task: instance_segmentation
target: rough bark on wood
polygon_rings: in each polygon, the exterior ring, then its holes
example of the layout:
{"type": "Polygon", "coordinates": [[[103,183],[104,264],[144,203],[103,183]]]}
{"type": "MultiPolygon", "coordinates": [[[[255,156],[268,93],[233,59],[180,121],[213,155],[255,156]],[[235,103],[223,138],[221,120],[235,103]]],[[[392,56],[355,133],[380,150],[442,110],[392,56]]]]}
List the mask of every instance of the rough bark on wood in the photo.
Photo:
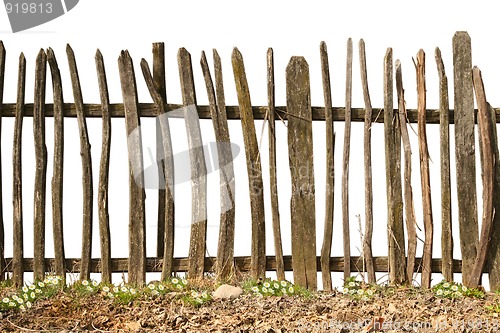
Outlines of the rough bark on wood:
{"type": "Polygon", "coordinates": [[[401,139],[399,117],[394,111],[393,106],[393,62],[392,49],[388,47],[384,60],[384,126],[385,148],[386,175],[387,189],[388,235],[389,279],[390,283],[397,284],[402,284],[406,282],[406,267],[405,242],[403,220],[403,209],[401,177],[401,139]]]}
{"type": "Polygon", "coordinates": [[[47,51],[47,60],[49,64],[51,73],[53,91],[54,119],[54,148],[52,186],[52,216],[55,266],[55,274],[63,278],[64,282],[66,275],[64,265],[65,256],[64,245],[63,220],[63,171],[64,149],[64,125],[63,106],[64,104],[61,77],[56,58],[53,51],[50,47],[47,51]]]}
{"type": "Polygon", "coordinates": [[[496,115],[495,110],[488,104],[492,124],[494,145],[495,163],[494,196],[493,194],[494,216],[493,227],[487,259],[487,268],[490,286],[490,290],[498,290],[500,287],[500,265],[499,261],[500,249],[500,195],[497,194],[500,193],[500,169],[498,145],[498,141],[497,130],[495,121],[496,115]]]}
{"type": "Polygon", "coordinates": [[[364,100],[366,112],[365,114],[364,133],[364,162],[365,184],[365,232],[363,238],[363,257],[365,258],[367,274],[368,274],[368,283],[375,283],[375,272],[373,266],[372,241],[373,233],[373,200],[372,177],[371,147],[372,108],[368,85],[366,62],[365,44],[362,38],[359,43],[360,69],[364,100]]]}
{"type": "Polygon", "coordinates": [[[212,121],[217,144],[218,165],[220,177],[220,205],[221,209],[220,218],[220,224],[217,257],[217,268],[216,273],[218,281],[227,281],[234,273],[234,239],[235,217],[235,183],[234,176],[233,159],[225,106],[225,101],[223,90],[221,61],[216,50],[213,53],[216,75],[217,93],[216,93],[210,72],[207,60],[204,52],[202,53],[201,64],[206,86],[209,103],[212,114],[212,121]]]}
{"type": "Polygon", "coordinates": [[[263,185],[261,162],[255,130],[250,94],[242,55],[236,47],[232,55],[232,65],[241,116],[241,120],[245,149],[249,186],[252,221],[252,265],[251,274],[253,278],[264,278],[266,270],[265,223],[263,185]]]}
{"type": "Polygon", "coordinates": [[[425,238],[424,242],[422,274],[421,286],[425,288],[430,288],[431,278],[431,267],[433,239],[433,221],[431,201],[430,175],[429,170],[429,157],[426,130],[426,120],[425,116],[426,104],[425,62],[425,54],[422,49],[417,53],[415,66],[417,74],[418,110],[419,110],[418,129],[418,134],[421,178],[423,217],[425,238]]]}
{"type": "Polygon", "coordinates": [[[441,237],[441,251],[443,266],[443,276],[446,281],[453,282],[453,248],[452,225],[451,194],[450,163],[449,130],[449,125],[450,121],[449,112],[448,81],[445,71],[444,64],[441,55],[440,49],[436,47],[435,54],[439,78],[440,120],[440,163],[441,185],[441,221],[442,226],[441,237]]]}
{"type": "Polygon", "coordinates": [[[346,78],[346,94],[345,99],[346,103],[345,112],[345,120],[344,139],[343,158],[342,181],[342,206],[343,248],[345,261],[344,274],[344,280],[347,280],[350,276],[351,272],[350,261],[350,239],[349,216],[349,168],[350,148],[351,126],[351,112],[352,90],[352,56],[353,52],[352,47],[352,41],[349,37],[347,44],[346,78]]]}
{"type": "Polygon", "coordinates": [[[493,136],[493,128],[494,124],[491,120],[491,114],[487,103],[480,69],[474,66],[473,71],[473,81],[476,99],[478,107],[478,119],[483,153],[482,159],[483,171],[483,213],[480,237],[473,269],[471,273],[470,282],[471,287],[477,287],[481,280],[483,270],[488,252],[493,226],[495,212],[493,195],[494,195],[496,159],[498,148],[496,145],[496,141],[493,136]]]}
{"type": "Polygon", "coordinates": [[[477,252],[478,236],[478,223],[476,181],[476,169],[474,127],[475,118],[472,76],[471,41],[469,35],[465,32],[457,32],[453,38],[454,87],[454,101],[455,145],[458,213],[462,259],[464,261],[462,281],[468,287],[477,252]]]}
{"type": "Polygon", "coordinates": [[[43,280],[45,273],[45,216],[46,186],[47,152],[45,142],[45,117],[44,113],[45,101],[46,75],[46,53],[41,49],[36,60],[35,87],[35,93],[33,123],[36,165],[34,193],[34,266],[33,270],[34,276],[34,280],[43,280]]]}
{"type": "Polygon", "coordinates": [[[277,270],[276,272],[278,280],[285,280],[285,275],[283,259],[283,251],[281,235],[281,231],[279,211],[278,190],[277,185],[276,152],[276,140],[275,115],[276,111],[275,106],[274,54],[272,48],[269,48],[267,52],[267,82],[268,100],[269,114],[268,120],[269,142],[270,191],[272,212],[275,255],[277,264],[277,270]]]}
{"type": "Polygon", "coordinates": [[[75,58],[74,53],[71,47],[67,45],[67,53],[74,98],[77,114],[77,118],[79,130],[80,142],[80,152],[82,163],[82,177],[83,199],[82,247],[82,266],[80,274],[80,280],[86,280],[90,279],[90,273],[92,242],[93,198],[93,179],[92,172],[91,149],[88,134],[83,104],[83,100],[78,71],[75,58]]]}
{"type": "Polygon", "coordinates": [[[17,96],[17,108],[14,128],[13,151],[13,251],[12,270],[13,274],[12,279],[14,286],[19,288],[23,286],[24,278],[24,269],[23,264],[24,256],[23,217],[22,190],[22,137],[23,115],[25,100],[26,62],[23,52],[20,54],[19,61],[17,96]]]}
{"type": "Polygon", "coordinates": [[[140,124],[140,119],[138,113],[138,100],[135,74],[132,60],[128,51],[122,51],[118,61],[123,99],[125,110],[125,119],[129,160],[129,252],[128,271],[129,283],[136,285],[142,285],[145,283],[146,267],[146,247],[145,243],[146,239],[145,228],[145,197],[143,167],[142,138],[140,124]]]}
{"type": "MultiPolygon", "coordinates": [[[[0,159],[0,281],[3,281],[5,278],[5,270],[6,266],[5,261],[5,237],[4,232],[3,209],[3,202],[1,190],[2,186],[1,157],[0,159]]],[[[1,124],[3,101],[4,86],[5,72],[5,62],[6,54],[4,46],[1,40],[0,43],[0,136],[1,134],[1,124]]],[[[1,148],[0,150],[0,157],[1,155],[1,148]]]]}
{"type": "MultiPolygon", "coordinates": [[[[163,147],[160,150],[167,153],[161,157],[165,166],[162,170],[163,172],[160,177],[164,180],[164,184],[166,192],[164,197],[166,210],[166,214],[163,215],[164,219],[162,222],[164,225],[164,236],[163,241],[165,245],[163,248],[163,255],[162,280],[168,279],[171,275],[173,271],[174,231],[173,203],[174,183],[173,151],[168,117],[165,111],[165,103],[164,96],[160,92],[160,88],[152,75],[146,60],[142,58],[141,65],[142,73],[151,96],[158,110],[158,120],[162,141],[157,143],[163,147]]],[[[162,180],[159,184],[162,185],[162,180]]]]}
{"type": "Polygon", "coordinates": [[[325,216],[323,242],[321,252],[321,265],[323,289],[327,291],[332,290],[332,284],[330,266],[331,249],[332,245],[334,212],[334,182],[335,178],[334,169],[334,143],[335,138],[332,111],[332,102],[330,78],[328,55],[326,43],[323,41],[320,45],[320,54],[322,73],[323,92],[325,105],[325,110],[326,162],[325,198],[325,216]]]}
{"type": "Polygon", "coordinates": [[[112,272],[111,269],[111,239],[109,222],[108,201],[109,168],[111,141],[111,119],[109,113],[109,93],[103,57],[98,49],[95,56],[96,69],[98,78],[100,97],[102,108],[102,139],[101,156],[99,172],[98,199],[98,207],[99,227],[101,258],[101,278],[103,283],[111,283],[112,272]]]}
{"type": "Polygon", "coordinates": [[[411,181],[412,168],[411,167],[411,148],[406,119],[406,111],[403,85],[401,64],[398,59],[396,62],[396,81],[398,101],[399,117],[401,129],[401,136],[403,144],[404,154],[404,199],[406,223],[408,239],[408,246],[406,268],[406,279],[410,284],[413,280],[413,275],[415,268],[415,263],[417,243],[416,222],[412,188],[411,181]]]}
{"type": "Polygon", "coordinates": [[[192,66],[191,57],[189,53],[185,48],[180,48],[178,54],[178,61],[183,102],[184,106],[184,113],[191,164],[192,211],[191,237],[189,255],[192,260],[188,276],[196,279],[203,278],[206,243],[207,213],[207,172],[203,148],[199,119],[197,115],[195,89],[192,66]]]}
{"type": "Polygon", "coordinates": [[[315,260],[316,254],[315,199],[312,128],[311,109],[309,67],[304,57],[292,57],[286,69],[286,85],[287,109],[290,116],[288,122],[288,144],[289,158],[292,186],[291,206],[292,242],[293,269],[294,283],[312,290],[317,288],[317,264],[315,260]]]}

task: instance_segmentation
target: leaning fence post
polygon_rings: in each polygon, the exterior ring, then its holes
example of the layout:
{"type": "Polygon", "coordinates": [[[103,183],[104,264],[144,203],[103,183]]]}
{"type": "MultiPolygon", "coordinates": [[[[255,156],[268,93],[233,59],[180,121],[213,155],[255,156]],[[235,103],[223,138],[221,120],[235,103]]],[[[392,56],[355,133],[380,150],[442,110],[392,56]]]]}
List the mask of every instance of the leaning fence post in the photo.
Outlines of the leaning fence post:
{"type": "Polygon", "coordinates": [[[127,141],[129,161],[129,257],[128,271],[130,284],[141,285],[145,284],[146,270],[146,255],[145,210],[145,191],[144,186],[142,140],[140,124],[140,119],[138,111],[138,102],[135,73],[131,57],[128,51],[122,51],[118,60],[125,115],[125,121],[127,133],[127,141]]]}
{"type": "Polygon", "coordinates": [[[250,189],[250,196],[252,220],[252,246],[251,273],[254,278],[265,278],[266,266],[265,227],[265,222],[263,188],[261,161],[255,130],[254,120],[249,89],[242,55],[236,47],[232,55],[232,64],[238,98],[245,149],[247,166],[247,170],[250,189]]]}
{"type": "Polygon", "coordinates": [[[66,48],[72,84],[74,100],[79,130],[80,142],[80,152],[82,163],[83,204],[82,246],[82,253],[80,275],[80,280],[86,280],[90,279],[91,264],[92,258],[91,254],[92,246],[93,194],[93,179],[92,172],[91,149],[88,135],[81,87],[74,52],[68,43],[66,48]]]}
{"type": "Polygon", "coordinates": [[[478,218],[477,209],[476,176],[475,137],[474,131],[475,123],[474,101],[472,75],[471,40],[467,32],[457,32],[453,38],[454,89],[454,113],[455,135],[456,171],[457,187],[458,215],[460,234],[460,243],[462,255],[462,282],[469,287],[472,270],[477,253],[476,249],[478,242],[478,218]]]}
{"type": "Polygon", "coordinates": [[[45,98],[46,76],[46,53],[41,49],[36,60],[35,89],[35,97],[33,111],[33,125],[35,145],[36,166],[35,179],[34,208],[34,262],[33,271],[35,280],[43,280],[45,273],[45,214],[46,184],[47,152],[45,142],[45,98]]]}
{"type": "Polygon", "coordinates": [[[289,158],[292,186],[291,211],[292,243],[292,263],[295,283],[312,290],[316,290],[317,284],[316,236],[314,172],[313,153],[312,120],[312,113],[310,95],[310,86],[309,67],[304,57],[292,57],[286,69],[286,88],[288,119],[288,144],[289,158]]]}

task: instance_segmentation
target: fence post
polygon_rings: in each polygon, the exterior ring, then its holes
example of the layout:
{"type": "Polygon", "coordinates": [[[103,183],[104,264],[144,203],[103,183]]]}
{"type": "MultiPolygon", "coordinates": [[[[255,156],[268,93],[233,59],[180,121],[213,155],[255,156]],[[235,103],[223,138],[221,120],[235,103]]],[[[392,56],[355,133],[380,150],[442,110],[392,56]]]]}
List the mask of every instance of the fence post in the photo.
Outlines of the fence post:
{"type": "Polygon", "coordinates": [[[77,66],[73,50],[68,43],[66,51],[70,70],[70,74],[72,83],[74,100],[79,130],[80,142],[80,153],[82,161],[83,206],[82,246],[81,268],[80,273],[80,280],[86,280],[90,279],[91,264],[92,256],[92,234],[93,200],[93,180],[92,171],[91,150],[86,123],[83,99],[77,66]]]}
{"type": "Polygon", "coordinates": [[[304,57],[292,57],[286,69],[286,89],[288,120],[288,146],[292,188],[291,207],[292,261],[295,283],[312,290],[317,289],[316,235],[315,218],[315,199],[312,124],[312,115],[310,95],[310,86],[309,67],[304,57]]]}
{"type": "Polygon", "coordinates": [[[60,73],[55,55],[50,47],[47,52],[47,59],[50,67],[52,80],[54,106],[53,110],[54,114],[54,149],[52,187],[52,216],[55,265],[55,273],[65,281],[66,276],[65,261],[63,223],[63,171],[64,149],[64,107],[62,86],[60,73]]]}
{"type": "Polygon", "coordinates": [[[188,274],[189,278],[203,278],[206,243],[207,215],[207,172],[200,126],[197,111],[195,89],[192,66],[191,56],[185,48],[180,48],[178,54],[178,61],[179,69],[185,120],[191,164],[192,206],[192,213],[191,236],[189,252],[190,260],[188,274]]]}
{"type": "Polygon", "coordinates": [[[145,197],[143,165],[142,138],[140,124],[140,118],[138,112],[138,101],[135,75],[132,60],[128,51],[122,51],[118,60],[122,92],[124,104],[125,120],[127,135],[127,140],[129,159],[129,191],[130,195],[129,202],[129,262],[128,267],[129,283],[136,285],[142,285],[145,283],[146,267],[146,247],[145,243],[146,239],[145,228],[145,197]]]}
{"type": "Polygon", "coordinates": [[[264,278],[266,270],[265,223],[263,188],[262,172],[260,155],[255,130],[254,120],[249,89],[242,56],[238,49],[234,48],[232,56],[232,64],[238,98],[243,134],[245,148],[249,186],[252,220],[252,249],[251,272],[253,278],[264,278]]]}
{"type": "Polygon", "coordinates": [[[111,120],[109,112],[109,95],[106,75],[103,57],[98,49],[95,56],[96,69],[98,80],[101,104],[102,116],[102,141],[98,191],[98,206],[99,226],[101,257],[101,273],[103,283],[110,283],[112,278],[111,257],[111,239],[109,223],[108,202],[108,190],[109,168],[110,155],[111,133],[111,120]]]}
{"type": "MultiPolygon", "coordinates": [[[[5,256],[5,245],[4,224],[3,217],[2,186],[2,175],[1,158],[0,161],[0,281],[3,281],[5,278],[5,272],[6,267],[5,256]]],[[[1,132],[1,123],[2,115],[4,86],[5,70],[5,56],[6,52],[2,41],[0,41],[0,134],[1,132]]]]}
{"type": "Polygon", "coordinates": [[[457,32],[453,38],[454,89],[454,113],[455,135],[456,171],[457,187],[458,214],[460,234],[460,243],[462,255],[462,281],[466,286],[470,286],[470,280],[477,252],[478,236],[478,218],[477,209],[475,139],[474,128],[475,120],[472,75],[471,40],[467,32],[457,32]]]}
{"type": "Polygon", "coordinates": [[[46,184],[47,152],[45,142],[45,99],[46,77],[46,53],[41,49],[36,60],[35,87],[35,97],[33,109],[33,124],[35,147],[36,164],[34,194],[34,262],[33,271],[35,280],[43,280],[45,273],[45,214],[46,184]]]}
{"type": "Polygon", "coordinates": [[[330,262],[333,232],[334,212],[334,184],[335,177],[334,160],[335,138],[333,118],[331,89],[328,56],[326,42],[321,42],[320,47],[320,53],[322,73],[323,90],[325,105],[325,125],[326,147],[326,163],[325,208],[325,216],[323,242],[321,252],[321,265],[323,289],[327,291],[332,290],[332,284],[330,266],[330,262]]]}
{"type": "Polygon", "coordinates": [[[25,104],[26,61],[23,53],[20,54],[19,61],[17,96],[14,131],[13,150],[13,259],[12,263],[13,283],[16,287],[22,287],[24,280],[24,267],[23,262],[24,258],[23,215],[22,190],[22,136],[23,116],[25,104]]]}

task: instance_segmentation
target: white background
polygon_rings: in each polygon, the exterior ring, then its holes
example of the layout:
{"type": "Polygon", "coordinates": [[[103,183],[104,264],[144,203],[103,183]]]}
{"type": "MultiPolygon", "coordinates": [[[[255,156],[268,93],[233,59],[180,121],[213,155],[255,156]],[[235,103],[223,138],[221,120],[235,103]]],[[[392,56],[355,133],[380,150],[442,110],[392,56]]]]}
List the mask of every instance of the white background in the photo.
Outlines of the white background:
{"type": "MultiPolygon", "coordinates": [[[[244,57],[253,105],[267,105],[266,49],[273,46],[275,58],[276,104],[285,105],[285,68],[292,55],[303,55],[310,65],[312,105],[324,106],[320,70],[319,43],[324,40],[328,46],[334,106],[345,106],[345,59],[347,38],[353,38],[354,48],[353,79],[353,107],[363,107],[357,46],[360,38],[365,39],[370,90],[374,110],[383,106],[383,59],[387,47],[393,47],[394,60],[401,58],[407,106],[416,109],[416,79],[412,59],[421,47],[427,53],[427,108],[438,108],[438,83],[434,52],[436,46],[440,46],[449,80],[450,103],[453,107],[453,85],[451,43],[454,31],[467,30],[472,38],[474,64],[481,68],[489,102],[495,107],[500,105],[499,87],[500,73],[497,12],[492,2],[440,1],[403,2],[399,1],[345,1],[337,4],[315,1],[253,1],[248,3],[228,1],[106,1],[82,0],[74,9],[56,20],[20,33],[11,34],[6,12],[0,9],[0,37],[7,51],[4,103],[15,103],[18,57],[23,51],[27,59],[27,103],[33,102],[34,68],[36,55],[40,48],[53,47],[61,69],[65,102],[73,101],[65,51],[66,43],[70,43],[76,55],[85,103],[99,103],[94,57],[97,47],[103,53],[112,103],[122,102],[117,62],[120,51],[128,48],[134,61],[140,102],[151,102],[139,66],[140,59],[145,58],[151,64],[151,43],[161,41],[166,43],[167,97],[169,103],[181,103],[176,55],[179,47],[186,47],[192,56],[198,103],[205,106],[208,102],[199,60],[201,51],[205,49],[212,69],[211,49],[216,47],[222,59],[227,105],[238,105],[230,59],[233,46],[238,46],[244,57]]],[[[128,253],[128,177],[124,119],[113,119],[109,202],[113,257],[126,257],[128,253]]],[[[76,119],[67,119],[65,123],[64,222],[67,257],[80,257],[82,212],[81,165],[76,119]]],[[[382,138],[383,125],[373,126],[374,224],[374,255],[387,255],[384,151],[382,138]]],[[[353,123],[350,168],[351,255],[359,255],[358,213],[364,225],[362,123],[353,123]]],[[[23,129],[23,168],[25,257],[33,256],[32,237],[34,155],[31,118],[26,118],[23,129]]],[[[250,217],[245,160],[243,150],[235,161],[236,179],[236,255],[250,255],[250,217]]],[[[14,119],[3,119],[2,132],[3,203],[6,232],[6,257],[12,256],[12,178],[11,157],[14,119]]],[[[278,122],[278,181],[284,254],[291,254],[289,205],[290,187],[285,126],[278,122]]],[[[324,122],[314,122],[317,229],[317,252],[321,249],[324,218],[324,189],[325,165],[324,122]]],[[[434,221],[434,257],[440,258],[440,206],[439,139],[437,125],[428,127],[434,221]]],[[[186,183],[176,187],[176,256],[187,256],[190,216],[190,185],[186,183]]],[[[336,181],[333,256],[342,256],[340,184],[344,123],[336,123],[336,181]]],[[[218,173],[209,175],[209,203],[208,254],[216,256],[219,206],[218,173]]],[[[264,174],[267,230],[267,255],[274,254],[268,181],[267,130],[261,133],[262,121],[255,121],[260,144],[264,174]]],[[[156,251],[157,190],[147,190],[147,255],[154,256],[156,251]]],[[[94,188],[97,188],[101,140],[101,119],[88,119],[93,162],[94,188]]],[[[420,183],[416,134],[410,131],[413,153],[413,184],[417,221],[422,228],[420,183]]],[[[154,119],[142,120],[145,166],[152,164],[148,148],[154,153],[154,119]]],[[[171,123],[175,153],[187,149],[183,122],[179,120],[171,123]]],[[[53,128],[51,119],[47,119],[48,183],[52,174],[53,128]]],[[[52,257],[50,187],[47,183],[47,256],[52,257]]],[[[231,140],[243,147],[240,122],[230,121],[231,140]]],[[[454,212],[455,259],[460,257],[456,208],[456,191],[452,196],[454,212]]],[[[203,142],[215,141],[211,121],[202,121],[203,142]]],[[[97,214],[94,214],[93,257],[99,257],[97,214]]],[[[51,82],[48,74],[47,103],[52,101],[51,82]]],[[[451,131],[451,156],[454,161],[453,131],[451,131]]],[[[336,286],[341,284],[341,274],[334,274],[336,286]]],[[[452,163],[452,189],[455,184],[455,171],[452,163]]],[[[434,274],[434,282],[441,281],[441,275],[434,274]]],[[[97,204],[95,191],[94,201],[95,213],[97,204]]],[[[482,196],[479,185],[478,200],[482,196]]],[[[419,244],[418,257],[423,245],[419,244]]]]}

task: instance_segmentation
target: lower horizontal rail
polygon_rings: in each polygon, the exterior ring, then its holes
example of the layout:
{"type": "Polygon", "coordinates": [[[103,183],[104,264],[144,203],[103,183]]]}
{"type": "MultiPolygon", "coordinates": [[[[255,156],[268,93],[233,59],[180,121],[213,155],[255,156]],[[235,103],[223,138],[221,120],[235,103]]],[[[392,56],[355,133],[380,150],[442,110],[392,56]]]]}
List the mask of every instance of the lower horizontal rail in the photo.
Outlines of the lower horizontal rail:
{"type": "MultiPolygon", "coordinates": [[[[111,270],[116,273],[128,271],[128,258],[113,258],[111,262],[111,270]]],[[[146,263],[146,272],[162,272],[162,258],[147,258],[146,263]]],[[[242,272],[250,271],[251,267],[251,257],[234,257],[236,269],[242,272]]],[[[186,272],[188,269],[189,258],[174,258],[173,265],[173,271],[178,272],[186,272]]],[[[376,272],[388,272],[388,257],[383,257],[374,257],[374,268],[376,272]]],[[[66,271],[72,273],[78,273],[80,270],[81,259],[65,259],[65,265],[66,271]]],[[[343,272],[344,262],[343,257],[330,257],[330,270],[333,272],[343,272]]],[[[363,271],[363,265],[360,257],[351,257],[351,266],[353,272],[359,272],[363,271]]],[[[216,257],[206,257],[204,263],[205,272],[213,272],[215,267],[216,257]]],[[[442,273],[442,259],[432,259],[432,264],[431,268],[433,273],[442,273]]],[[[266,271],[276,271],[276,261],[274,256],[267,256],[266,267],[266,271]]],[[[93,258],[91,264],[91,273],[100,273],[101,269],[100,264],[100,259],[93,258]]],[[[23,262],[25,272],[33,272],[33,258],[25,258],[23,262]]],[[[45,265],[47,271],[51,272],[55,270],[55,260],[52,258],[46,258],[45,265]]],[[[284,267],[285,271],[292,271],[292,256],[284,256],[284,267]]],[[[453,273],[461,273],[462,269],[462,261],[454,259],[453,262],[453,273]]],[[[6,258],[6,272],[13,272],[12,262],[12,258],[6,258]]],[[[422,258],[416,258],[415,265],[415,272],[421,272],[421,266],[422,258]]],[[[319,255],[316,259],[318,272],[321,271],[320,258],[319,255]]],[[[484,273],[488,272],[486,267],[484,273]]]]}

